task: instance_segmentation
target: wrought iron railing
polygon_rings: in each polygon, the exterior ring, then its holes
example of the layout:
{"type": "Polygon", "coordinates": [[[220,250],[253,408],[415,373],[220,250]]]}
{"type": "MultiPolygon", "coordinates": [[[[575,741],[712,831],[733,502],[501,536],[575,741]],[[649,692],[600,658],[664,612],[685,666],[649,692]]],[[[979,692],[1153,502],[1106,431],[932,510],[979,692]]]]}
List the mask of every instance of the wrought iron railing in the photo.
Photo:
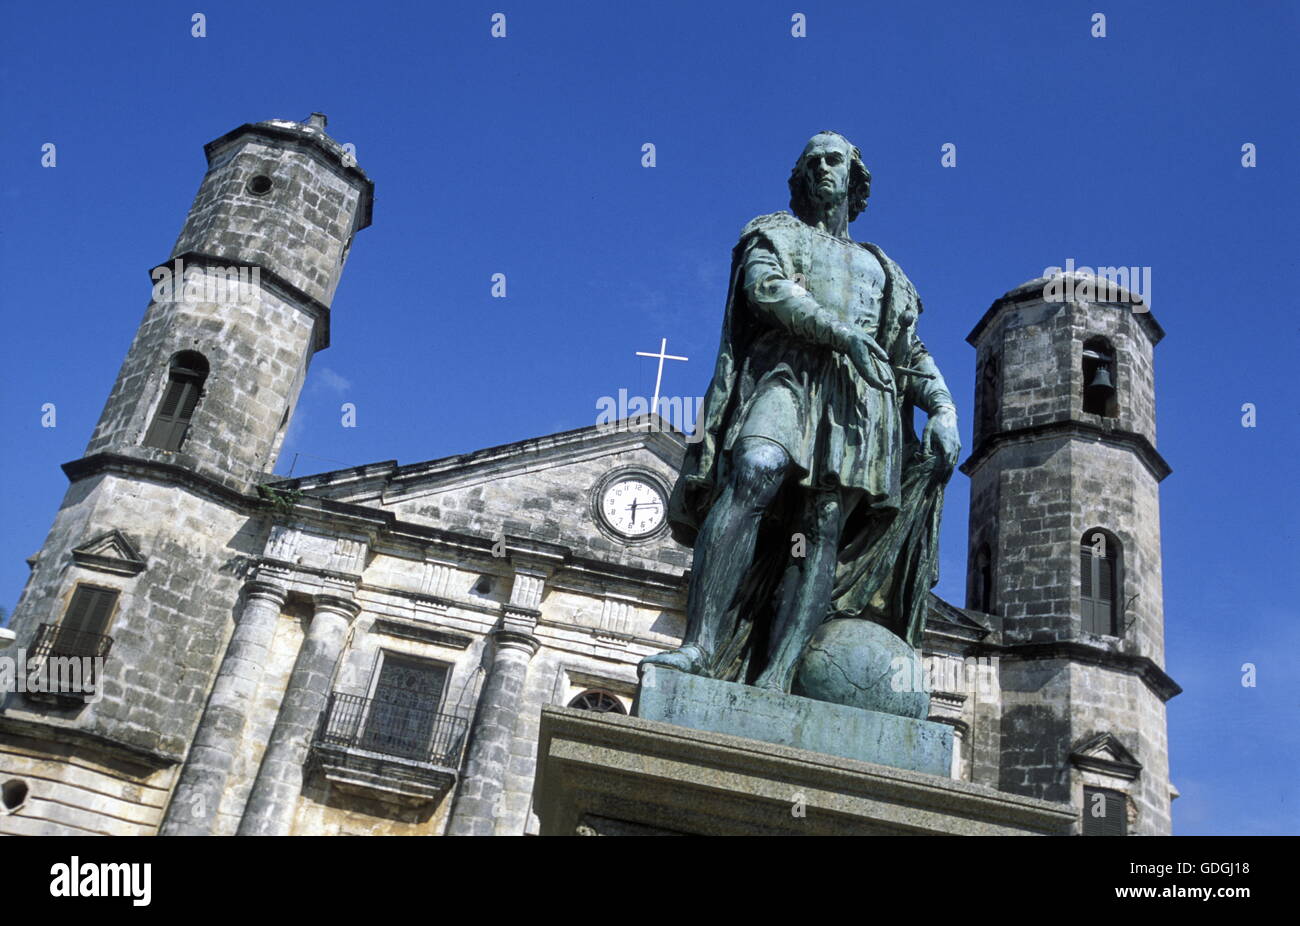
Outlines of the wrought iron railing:
{"type": "Polygon", "coordinates": [[[26,695],[30,700],[82,701],[98,693],[99,670],[113,643],[112,638],[107,635],[66,628],[55,624],[41,624],[28,655],[28,675],[26,695]]]}
{"type": "Polygon", "coordinates": [[[106,635],[65,628],[55,624],[46,623],[41,625],[32,646],[30,658],[59,657],[105,657],[112,646],[112,638],[106,635]]]}
{"type": "Polygon", "coordinates": [[[360,750],[456,768],[459,764],[468,728],[466,718],[374,699],[336,692],[330,696],[326,711],[322,715],[316,739],[319,744],[360,750]]]}

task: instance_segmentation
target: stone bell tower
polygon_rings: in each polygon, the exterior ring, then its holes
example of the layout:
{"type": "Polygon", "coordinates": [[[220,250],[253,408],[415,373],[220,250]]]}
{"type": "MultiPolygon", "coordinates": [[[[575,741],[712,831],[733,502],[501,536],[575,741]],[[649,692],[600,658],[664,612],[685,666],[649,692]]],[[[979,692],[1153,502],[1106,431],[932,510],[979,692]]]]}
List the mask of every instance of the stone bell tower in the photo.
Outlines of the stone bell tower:
{"type": "Polygon", "coordinates": [[[1165,333],[1140,299],[1095,277],[1074,273],[1030,281],[996,300],[966,339],[977,351],[974,450],[961,469],[971,478],[967,607],[993,615],[1000,626],[999,789],[1073,805],[1080,811],[1079,831],[1166,835],[1171,829],[1165,702],[1181,690],[1165,673],[1158,485],[1171,471],[1156,449],[1153,350],[1165,333]]]}
{"type": "Polygon", "coordinates": [[[263,549],[267,525],[256,487],[272,470],[313,354],[328,345],[330,307],[354,234],[370,224],[374,186],[345,148],[325,134],[326,117],[315,113],[305,123],[277,120],[242,125],[205,146],[208,169],[170,257],[151,271],[151,299],[83,457],[63,466],[71,483],[12,617],[18,646],[48,654],[102,657],[99,697],[41,699],[11,693],[0,711],[0,775],[23,773],[60,781],[47,822],[55,832],[147,832],[154,827],[177,764],[185,756],[240,604],[244,564],[263,549]],[[77,756],[81,769],[63,764],[67,755],[77,756]]]}
{"type": "Polygon", "coordinates": [[[241,491],[272,470],[312,355],[328,346],[330,305],[355,233],[370,223],[374,187],[347,152],[325,134],[325,117],[317,113],[306,123],[271,121],[240,127],[205,146],[209,167],[169,259],[151,272],[153,297],[85,454],[119,454],[147,461],[173,463],[241,491]]]}

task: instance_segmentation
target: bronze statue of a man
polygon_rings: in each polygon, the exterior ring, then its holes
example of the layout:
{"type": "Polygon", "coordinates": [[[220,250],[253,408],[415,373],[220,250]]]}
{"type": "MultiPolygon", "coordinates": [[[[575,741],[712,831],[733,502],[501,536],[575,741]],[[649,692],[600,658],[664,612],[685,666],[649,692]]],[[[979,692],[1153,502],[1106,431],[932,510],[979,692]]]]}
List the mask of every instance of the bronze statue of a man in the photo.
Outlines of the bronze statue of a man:
{"type": "Polygon", "coordinates": [[[922,307],[911,282],[877,246],[852,241],[847,227],[865,208],[871,180],[858,149],[839,133],[823,132],[811,138],[789,177],[791,211],[761,216],[747,224],[733,253],[731,281],[717,366],[668,508],[675,538],[695,548],[683,646],[642,661],[788,693],[806,643],[823,622],[834,617],[876,620],[915,647],[920,641],[926,598],[937,577],[937,543],[943,491],[960,451],[955,408],[943,379],[915,330],[922,307]],[[911,421],[916,406],[930,416],[920,441],[911,421]]]}

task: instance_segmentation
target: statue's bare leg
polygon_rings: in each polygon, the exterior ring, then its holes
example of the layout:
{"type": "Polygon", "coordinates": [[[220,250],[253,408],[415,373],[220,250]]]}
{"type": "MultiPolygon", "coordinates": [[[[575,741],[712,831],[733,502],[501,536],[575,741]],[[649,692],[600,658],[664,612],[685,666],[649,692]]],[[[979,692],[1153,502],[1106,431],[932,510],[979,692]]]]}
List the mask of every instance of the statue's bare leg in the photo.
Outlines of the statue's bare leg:
{"type": "Polygon", "coordinates": [[[732,449],[730,479],[704,521],[696,541],[687,606],[687,626],[681,648],[645,658],[641,664],[661,665],[696,673],[704,672],[715,655],[722,623],[753,563],[760,520],[791,472],[791,459],[780,444],[761,438],[746,437],[732,449]]]}
{"type": "Polygon", "coordinates": [[[834,583],[836,563],[841,531],[842,501],[838,490],[818,491],[810,500],[808,516],[805,520],[808,553],[800,583],[787,614],[779,615],[774,624],[774,635],[771,641],[768,663],[754,685],[761,688],[789,692],[798,662],[808,641],[828,615],[834,583]]]}

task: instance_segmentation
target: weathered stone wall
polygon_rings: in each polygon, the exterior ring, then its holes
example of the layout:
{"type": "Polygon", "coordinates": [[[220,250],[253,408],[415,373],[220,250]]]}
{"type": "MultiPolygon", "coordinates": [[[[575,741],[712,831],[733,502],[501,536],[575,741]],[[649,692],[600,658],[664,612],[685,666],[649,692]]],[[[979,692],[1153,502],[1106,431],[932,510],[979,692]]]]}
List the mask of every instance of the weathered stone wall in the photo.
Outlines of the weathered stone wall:
{"type": "Polygon", "coordinates": [[[63,743],[44,737],[6,733],[0,736],[0,783],[15,779],[28,786],[27,800],[10,814],[0,809],[0,835],[151,835],[156,831],[167,798],[174,769],[153,769],[78,745],[63,743]]]}
{"type": "Polygon", "coordinates": [[[102,700],[75,710],[37,708],[14,695],[5,703],[8,710],[50,716],[136,748],[174,759],[185,755],[215,668],[230,632],[242,584],[241,573],[260,547],[261,521],[217,502],[194,489],[147,478],[106,474],[72,485],[11,622],[21,645],[29,645],[39,624],[59,621],[78,581],[118,589],[121,595],[107,633],[114,640],[104,668],[102,700]],[[115,575],[74,563],[71,549],[113,528],[121,531],[135,546],[148,565],[136,576],[115,575]]]}
{"type": "MultiPolygon", "coordinates": [[[[107,634],[114,640],[103,667],[101,700],[74,709],[34,703],[15,693],[5,699],[6,715],[19,720],[71,727],[103,738],[103,751],[94,761],[115,763],[114,742],[129,751],[142,751],[174,764],[186,754],[216,667],[221,658],[238,609],[243,569],[261,547],[261,521],[189,488],[141,477],[104,474],[73,484],[43,548],[12,620],[18,646],[30,646],[40,624],[60,621],[78,581],[116,589],[121,593],[107,634]],[[129,538],[146,562],[146,568],[135,576],[107,573],[74,563],[71,549],[113,528],[129,538]]],[[[84,785],[84,777],[68,764],[62,803],[87,811],[86,828],[93,829],[97,790],[84,785]],[[80,790],[85,800],[75,801],[71,793],[80,790]]],[[[159,788],[153,770],[143,777],[126,774],[122,780],[137,788],[159,788]]],[[[62,748],[52,739],[46,774],[56,777],[62,748]]],[[[6,832],[15,817],[0,817],[0,832],[6,832]]],[[[7,743],[9,734],[0,732],[0,743],[7,743]]]]}
{"type": "MultiPolygon", "coordinates": [[[[314,351],[314,320],[299,308],[264,287],[258,291],[257,304],[174,301],[150,303],[85,453],[110,451],[179,465],[224,483],[237,491],[245,491],[273,468],[277,451],[314,351]],[[181,449],[174,453],[142,445],[165,391],[172,358],[181,351],[196,351],[206,358],[210,370],[181,449]]],[[[186,280],[201,281],[215,276],[199,266],[186,270],[186,280]]]]}
{"type": "MultiPolygon", "coordinates": [[[[1140,776],[1132,784],[1117,782],[1112,787],[1127,793],[1133,810],[1130,819],[1130,832],[1139,835],[1169,835],[1171,831],[1171,807],[1166,710],[1164,702],[1149,689],[1139,677],[1095,666],[1075,664],[1071,668],[1071,697],[1069,707],[1072,743],[1079,743],[1098,733],[1108,732],[1117,737],[1143,767],[1140,776]]],[[[1071,797],[1082,807],[1082,789],[1071,797]]]]}
{"type": "MultiPolygon", "coordinates": [[[[991,357],[999,361],[999,393],[995,398],[997,430],[1004,432],[1072,419],[1139,434],[1156,444],[1153,351],[1153,336],[1128,305],[1082,302],[1044,302],[1040,290],[1018,291],[1014,297],[1001,302],[998,314],[988,322],[977,338],[977,369],[983,370],[991,357]],[[1109,419],[1083,411],[1083,375],[1082,352],[1086,341],[1098,336],[1106,338],[1114,351],[1118,415],[1109,419]]],[[[977,382],[976,408],[982,407],[984,382],[977,382]]],[[[976,431],[976,446],[992,432],[976,431]]]]}
{"type": "MultiPolygon", "coordinates": [[[[339,279],[346,249],[361,217],[363,190],[339,169],[341,148],[331,158],[309,145],[298,145],[279,138],[244,135],[209,153],[209,168],[172,252],[173,256],[194,251],[261,265],[322,303],[330,304],[339,279]],[[248,190],[248,182],[258,175],[270,178],[271,191],[259,196],[248,190]]],[[[322,142],[331,148],[338,148],[327,138],[322,142]]],[[[305,126],[291,129],[306,135],[305,126]]]]}

